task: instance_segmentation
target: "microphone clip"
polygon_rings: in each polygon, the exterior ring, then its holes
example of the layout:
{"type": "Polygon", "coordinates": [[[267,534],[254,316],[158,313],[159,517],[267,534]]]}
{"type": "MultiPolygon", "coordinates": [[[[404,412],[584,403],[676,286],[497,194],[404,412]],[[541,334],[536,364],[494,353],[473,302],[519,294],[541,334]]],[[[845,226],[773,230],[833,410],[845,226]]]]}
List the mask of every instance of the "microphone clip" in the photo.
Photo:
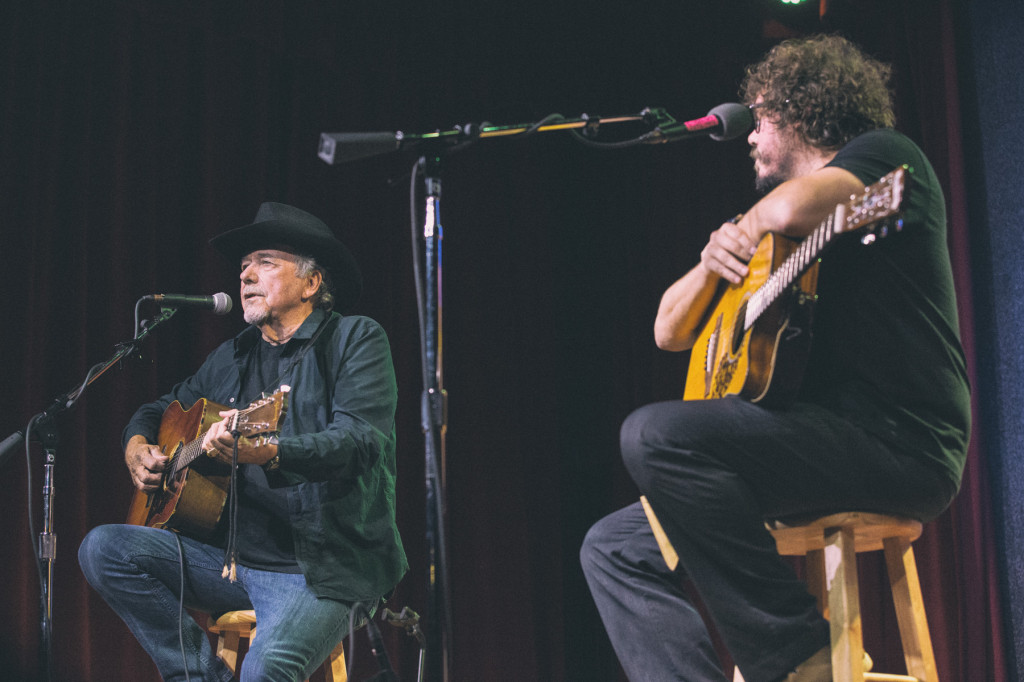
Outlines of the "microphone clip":
{"type": "Polygon", "coordinates": [[[642,143],[652,144],[665,143],[690,135],[690,131],[687,124],[678,122],[674,117],[669,114],[665,108],[657,107],[647,107],[641,113],[646,124],[652,129],[639,138],[642,143]]]}
{"type": "Polygon", "coordinates": [[[652,132],[657,128],[668,125],[675,124],[677,121],[669,114],[665,108],[659,107],[647,107],[642,110],[641,114],[646,124],[652,128],[652,132]]]}
{"type": "Polygon", "coordinates": [[[677,121],[662,108],[647,108],[641,113],[653,130],[641,137],[640,141],[648,144],[665,143],[690,138],[707,136],[716,141],[726,141],[747,133],[753,126],[753,117],[748,107],[737,103],[724,103],[713,108],[705,116],[695,119],[681,122],[677,121]]]}

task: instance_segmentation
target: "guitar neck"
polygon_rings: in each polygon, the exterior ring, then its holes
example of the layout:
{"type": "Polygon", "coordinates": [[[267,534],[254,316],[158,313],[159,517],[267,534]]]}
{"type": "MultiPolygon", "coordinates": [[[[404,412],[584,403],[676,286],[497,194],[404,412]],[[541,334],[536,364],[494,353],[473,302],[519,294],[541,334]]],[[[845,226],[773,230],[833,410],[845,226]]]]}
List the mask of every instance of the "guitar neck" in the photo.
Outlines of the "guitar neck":
{"type": "MultiPolygon", "coordinates": [[[[183,446],[177,456],[174,458],[170,474],[172,477],[180,472],[191,464],[201,455],[206,454],[206,452],[202,445],[205,435],[205,431],[195,439],[189,442],[183,446]]],[[[256,408],[251,407],[244,410],[239,411],[232,417],[231,430],[235,431],[238,426],[239,420],[246,416],[256,408]]]]}
{"type": "MultiPolygon", "coordinates": [[[[284,415],[286,408],[286,397],[290,390],[290,386],[283,386],[271,396],[256,401],[248,407],[235,413],[229,430],[233,433],[241,434],[258,446],[267,443],[269,434],[277,430],[277,425],[284,415]]],[[[167,476],[174,477],[207,452],[202,446],[205,435],[205,430],[198,437],[182,446],[173,459],[167,476]]]]}
{"type": "Polygon", "coordinates": [[[181,449],[173,459],[171,469],[168,475],[173,477],[193,463],[201,455],[206,454],[202,447],[203,435],[192,441],[183,445],[181,449]]]}
{"type": "Polygon", "coordinates": [[[838,234],[834,227],[839,222],[839,213],[845,207],[841,205],[832,213],[801,243],[800,247],[785,260],[752,295],[747,305],[744,321],[744,330],[750,329],[761,315],[794,283],[833,241],[838,234]]]}

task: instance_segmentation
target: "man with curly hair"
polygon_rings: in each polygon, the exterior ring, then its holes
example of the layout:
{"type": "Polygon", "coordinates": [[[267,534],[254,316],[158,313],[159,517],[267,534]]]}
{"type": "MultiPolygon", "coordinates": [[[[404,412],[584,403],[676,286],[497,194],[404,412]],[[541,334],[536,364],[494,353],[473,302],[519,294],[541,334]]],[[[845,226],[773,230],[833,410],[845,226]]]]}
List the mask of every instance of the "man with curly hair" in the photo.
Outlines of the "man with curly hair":
{"type": "Polygon", "coordinates": [[[745,282],[750,257],[770,232],[800,239],[811,233],[838,205],[902,164],[914,168],[904,205],[904,229],[865,248],[854,235],[840,235],[820,263],[809,356],[793,400],[770,405],[731,395],[717,399],[672,401],[644,406],[629,416],[621,429],[624,464],[658,517],[680,560],[674,574],[666,566],[639,502],[599,521],[586,536],[580,556],[591,590],[622,666],[633,681],[726,679],[706,627],[681,579],[690,581],[747,682],[830,682],[829,628],[803,584],[777,552],[764,520],[845,510],[898,514],[928,521],[944,511],[959,489],[970,429],[969,393],[947,246],[944,198],[930,163],[916,145],[894,129],[888,69],[839,36],[818,36],[781,43],[747,71],[741,94],[756,118],[749,142],[759,188],[767,194],[739,219],[713,231],[697,265],[664,292],[655,323],[656,344],[665,350],[690,350],[725,287],[745,282]]]}

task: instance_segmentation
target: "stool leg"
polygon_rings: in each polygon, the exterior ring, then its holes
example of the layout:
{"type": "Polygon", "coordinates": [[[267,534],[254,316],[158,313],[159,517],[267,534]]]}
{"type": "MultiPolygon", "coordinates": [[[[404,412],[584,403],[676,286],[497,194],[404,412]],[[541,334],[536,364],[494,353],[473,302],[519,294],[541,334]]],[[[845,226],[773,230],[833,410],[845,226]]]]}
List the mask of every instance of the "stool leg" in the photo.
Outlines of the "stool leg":
{"type": "Polygon", "coordinates": [[[816,598],[818,609],[825,619],[829,619],[826,572],[825,553],[823,549],[812,549],[806,553],[806,581],[809,593],[816,598]]]}
{"type": "Polygon", "coordinates": [[[330,682],[348,682],[347,669],[343,642],[338,644],[330,656],[327,667],[325,665],[326,673],[326,679],[330,682]]]}
{"type": "Polygon", "coordinates": [[[649,502],[645,496],[641,496],[640,499],[644,510],[666,564],[670,570],[674,571],[678,565],[679,559],[675,550],[663,529],[659,520],[649,502]]]}
{"type": "Polygon", "coordinates": [[[219,633],[217,643],[217,655],[224,663],[232,673],[237,673],[238,654],[240,643],[240,636],[238,631],[234,630],[227,630],[219,633]]]}
{"type": "Polygon", "coordinates": [[[903,647],[907,669],[909,674],[925,682],[938,682],[938,677],[913,550],[909,541],[904,538],[885,538],[884,550],[903,647]]]}
{"type": "Polygon", "coordinates": [[[864,682],[864,673],[862,628],[859,607],[859,594],[854,537],[852,528],[826,528],[825,535],[825,554],[838,554],[836,567],[828,566],[828,596],[832,650],[833,682],[864,682]]]}

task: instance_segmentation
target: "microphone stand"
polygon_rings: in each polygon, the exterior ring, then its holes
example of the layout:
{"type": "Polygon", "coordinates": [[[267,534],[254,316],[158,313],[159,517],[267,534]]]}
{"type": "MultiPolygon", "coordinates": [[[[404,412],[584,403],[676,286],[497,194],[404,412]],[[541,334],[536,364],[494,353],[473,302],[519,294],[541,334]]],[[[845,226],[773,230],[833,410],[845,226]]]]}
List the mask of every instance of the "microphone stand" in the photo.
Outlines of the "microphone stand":
{"type": "Polygon", "coordinates": [[[445,436],[447,420],[447,395],[442,386],[442,264],[441,253],[442,229],[440,216],[441,200],[441,155],[420,157],[417,166],[424,179],[424,213],[423,235],[424,243],[423,312],[423,392],[421,396],[421,427],[425,436],[425,475],[426,491],[425,530],[429,562],[427,605],[432,618],[428,620],[426,637],[433,651],[427,655],[428,680],[448,682],[451,657],[452,622],[448,583],[448,569],[443,519],[445,506],[443,477],[445,436]]]}
{"type": "Polygon", "coordinates": [[[421,639],[421,672],[424,651],[428,682],[449,682],[449,667],[451,662],[452,623],[443,517],[445,505],[444,464],[447,417],[447,394],[443,387],[442,339],[441,172],[444,155],[479,139],[530,135],[537,132],[570,131],[577,140],[592,146],[611,148],[669,141],[665,132],[677,122],[661,108],[646,108],[640,114],[606,118],[584,115],[571,121],[555,113],[535,123],[499,127],[488,124],[468,124],[421,135],[408,135],[401,133],[322,133],[317,156],[330,165],[420,146],[428,150],[417,160],[412,174],[410,195],[414,238],[417,211],[415,207],[416,183],[419,176],[423,177],[423,269],[421,273],[416,239],[413,246],[419,320],[423,390],[421,397],[421,427],[425,436],[425,480],[426,486],[425,535],[429,560],[427,594],[426,646],[421,639]],[[601,143],[594,140],[602,123],[623,123],[640,122],[646,124],[647,132],[636,138],[619,142],[601,143]]]}
{"type": "MultiPolygon", "coordinates": [[[[42,532],[38,535],[37,564],[40,580],[40,662],[45,680],[53,680],[53,567],[56,557],[57,536],[54,529],[55,470],[60,436],[56,418],[75,405],[87,387],[114,365],[130,354],[136,353],[139,345],[153,329],[167,320],[176,312],[176,308],[162,308],[159,316],[152,322],[141,328],[136,322],[136,336],[130,341],[117,344],[115,353],[109,360],[91,367],[81,384],[58,397],[46,410],[32,417],[24,433],[16,432],[0,443],[0,467],[23,441],[27,452],[33,435],[42,446],[44,453],[44,479],[42,495],[42,532]]],[[[29,519],[30,531],[34,538],[33,524],[30,510],[29,519]]],[[[31,487],[28,495],[31,501],[31,487]]]]}

